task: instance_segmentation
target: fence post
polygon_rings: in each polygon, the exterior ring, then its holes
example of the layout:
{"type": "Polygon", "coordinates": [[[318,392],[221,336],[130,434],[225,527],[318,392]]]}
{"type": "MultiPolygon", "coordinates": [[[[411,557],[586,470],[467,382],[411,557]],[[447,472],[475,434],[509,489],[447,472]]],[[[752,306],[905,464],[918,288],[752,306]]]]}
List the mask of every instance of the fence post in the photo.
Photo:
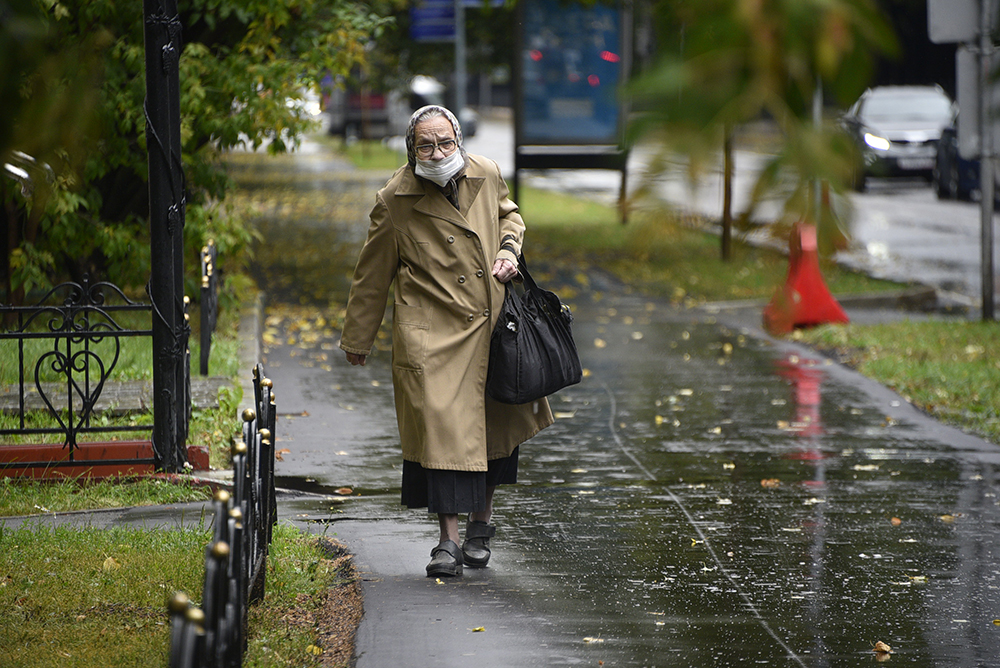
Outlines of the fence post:
{"type": "Polygon", "coordinates": [[[187,341],[183,311],[183,246],[184,200],[180,147],[179,89],[180,24],[175,0],[144,0],[146,96],[146,135],[149,177],[151,268],[148,290],[153,308],[154,453],[159,467],[169,472],[178,472],[187,460],[180,422],[186,414],[186,407],[182,406],[184,371],[182,367],[187,341]]]}
{"type": "Polygon", "coordinates": [[[200,335],[200,373],[204,376],[209,375],[209,363],[213,334],[217,323],[218,305],[218,283],[215,268],[217,260],[217,248],[213,240],[209,240],[207,244],[201,249],[201,264],[200,335]]]}

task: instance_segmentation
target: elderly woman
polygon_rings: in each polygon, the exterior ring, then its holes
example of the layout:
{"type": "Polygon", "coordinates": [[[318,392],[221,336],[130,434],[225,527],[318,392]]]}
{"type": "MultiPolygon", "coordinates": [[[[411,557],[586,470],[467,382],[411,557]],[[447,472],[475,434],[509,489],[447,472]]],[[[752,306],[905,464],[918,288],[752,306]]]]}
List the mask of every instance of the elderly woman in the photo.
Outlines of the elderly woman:
{"type": "Polygon", "coordinates": [[[525,227],[495,161],[465,153],[460,125],[450,110],[434,105],[421,108],[411,116],[406,136],[407,161],[377,194],[367,237],[356,266],[340,345],[351,365],[365,365],[382,319],[389,289],[394,282],[392,373],[397,420],[403,452],[401,504],[438,514],[441,538],[426,569],[428,577],[461,575],[463,566],[486,567],[490,557],[492,502],[496,485],[516,483],[519,445],[554,421],[546,399],[519,406],[496,403],[485,394],[490,338],[505,296],[504,284],[517,276],[517,262],[525,227]],[[464,544],[460,547],[458,515],[468,513],[464,544]]]}

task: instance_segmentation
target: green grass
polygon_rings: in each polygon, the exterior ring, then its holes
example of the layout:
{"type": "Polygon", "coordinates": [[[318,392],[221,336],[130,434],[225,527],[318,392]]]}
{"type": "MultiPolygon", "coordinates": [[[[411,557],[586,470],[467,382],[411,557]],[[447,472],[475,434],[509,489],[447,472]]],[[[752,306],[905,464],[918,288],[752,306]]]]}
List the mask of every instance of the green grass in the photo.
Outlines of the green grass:
{"type": "MultiPolygon", "coordinates": [[[[185,593],[196,603],[200,602],[204,576],[204,549],[212,537],[209,532],[123,529],[83,529],[38,527],[0,532],[0,666],[26,668],[114,666],[118,668],[167,666],[170,636],[166,602],[177,590],[185,593]]],[[[307,650],[317,640],[313,626],[288,622],[317,607],[328,589],[343,584],[348,574],[311,539],[293,528],[277,527],[269,556],[267,594],[264,603],[251,608],[249,646],[244,666],[319,666],[319,658],[307,650]]]]}
{"type": "Polygon", "coordinates": [[[314,137],[322,144],[350,160],[355,167],[363,170],[394,171],[406,162],[406,152],[396,151],[380,141],[368,140],[345,142],[342,138],[326,135],[314,137]]]}
{"type": "Polygon", "coordinates": [[[897,392],[920,409],[943,421],[984,437],[995,443],[1000,443],[1000,361],[993,353],[1000,345],[1000,328],[994,323],[960,320],[942,319],[926,321],[907,321],[873,325],[826,326],[796,333],[796,338],[830,354],[897,392]]]}
{"type": "Polygon", "coordinates": [[[165,603],[174,590],[200,593],[204,572],[202,550],[210,537],[209,533],[156,531],[48,528],[0,531],[0,570],[4,579],[0,597],[0,666],[38,667],[115,666],[119,668],[167,664],[169,629],[165,603]]]}
{"type": "Polygon", "coordinates": [[[25,479],[16,481],[10,478],[0,478],[0,516],[15,516],[54,512],[164,504],[201,500],[211,498],[209,489],[184,480],[174,481],[136,477],[114,481],[110,480],[94,481],[67,479],[44,481],[25,479]]]}
{"type": "MultiPolygon", "coordinates": [[[[568,195],[523,187],[519,206],[527,227],[524,251],[529,267],[533,257],[586,272],[593,267],[609,270],[624,282],[652,294],[688,305],[707,302],[751,299],[758,300],[769,299],[786,278],[788,256],[770,249],[755,247],[733,241],[731,261],[721,260],[721,238],[707,232],[703,221],[679,218],[663,210],[642,209],[632,212],[628,223],[622,226],[615,208],[568,195]]],[[[831,262],[823,267],[824,277],[833,294],[852,294],[898,290],[904,286],[844,270],[831,262]]]]}

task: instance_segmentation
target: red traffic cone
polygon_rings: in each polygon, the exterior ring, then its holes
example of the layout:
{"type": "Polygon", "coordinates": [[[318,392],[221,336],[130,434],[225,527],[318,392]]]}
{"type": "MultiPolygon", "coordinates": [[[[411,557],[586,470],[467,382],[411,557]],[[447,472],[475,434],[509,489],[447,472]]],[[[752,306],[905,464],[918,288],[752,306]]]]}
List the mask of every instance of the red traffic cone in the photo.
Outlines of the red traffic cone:
{"type": "Polygon", "coordinates": [[[763,312],[764,327],[773,334],[780,335],[786,334],[797,328],[809,327],[829,323],[849,323],[849,318],[829,291],[821,275],[818,256],[816,230],[815,226],[799,222],[793,226],[789,242],[789,270],[784,286],[778,290],[763,312]]]}

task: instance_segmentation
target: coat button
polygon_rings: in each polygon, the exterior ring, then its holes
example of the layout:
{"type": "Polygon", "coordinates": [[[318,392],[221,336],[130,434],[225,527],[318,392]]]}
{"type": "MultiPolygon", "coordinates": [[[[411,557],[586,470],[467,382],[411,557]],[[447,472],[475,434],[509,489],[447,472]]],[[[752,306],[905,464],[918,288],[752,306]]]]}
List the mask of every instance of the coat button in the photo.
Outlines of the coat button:
{"type": "Polygon", "coordinates": [[[458,281],[460,284],[464,284],[466,281],[466,277],[463,275],[458,277],[458,281]]]}
{"type": "Polygon", "coordinates": [[[491,313],[489,309],[485,309],[483,315],[488,318],[489,317],[491,313]]]}
{"type": "Polygon", "coordinates": [[[465,234],[466,238],[472,238],[473,235],[471,231],[467,231],[465,234]]]}
{"type": "Polygon", "coordinates": [[[475,315],[473,314],[469,314],[468,317],[468,321],[472,322],[475,318],[475,315]]]}
{"type": "Polygon", "coordinates": [[[449,236],[447,239],[448,243],[454,243],[455,241],[455,237],[453,236],[449,236]]]}
{"type": "Polygon", "coordinates": [[[484,271],[480,269],[480,270],[477,271],[476,276],[480,278],[482,278],[484,275],[484,271]]]}

